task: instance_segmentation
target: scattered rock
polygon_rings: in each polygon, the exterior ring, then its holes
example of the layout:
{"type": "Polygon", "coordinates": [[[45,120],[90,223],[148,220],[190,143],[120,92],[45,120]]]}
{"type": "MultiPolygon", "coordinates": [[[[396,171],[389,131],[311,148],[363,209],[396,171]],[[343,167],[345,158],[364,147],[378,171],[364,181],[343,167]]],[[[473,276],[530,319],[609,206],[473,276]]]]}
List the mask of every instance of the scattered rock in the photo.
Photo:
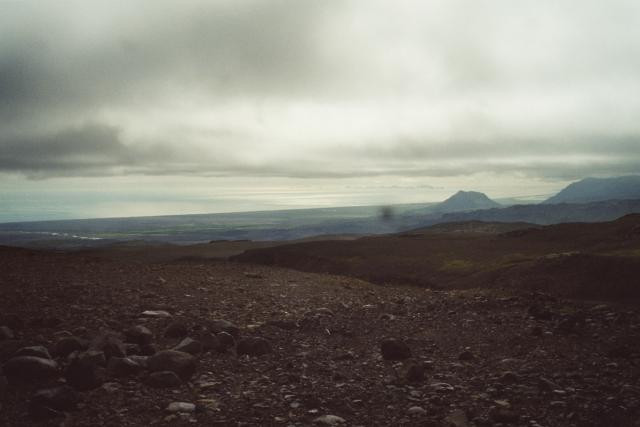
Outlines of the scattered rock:
{"type": "Polygon", "coordinates": [[[132,327],[125,331],[125,335],[127,342],[137,344],[141,346],[151,344],[153,340],[153,333],[146,327],[142,325],[137,325],[132,327]]]}
{"type": "Polygon", "coordinates": [[[174,321],[169,325],[165,331],[165,337],[172,338],[182,338],[187,336],[189,332],[186,323],[179,321],[174,321]]]}
{"type": "Polygon", "coordinates": [[[15,354],[16,357],[21,356],[31,356],[38,357],[46,359],[51,359],[51,356],[48,350],[43,346],[30,346],[28,347],[23,347],[18,350],[15,354]]]}
{"type": "Polygon", "coordinates": [[[406,376],[407,381],[415,383],[419,383],[424,382],[425,378],[425,366],[422,364],[413,364],[409,366],[407,371],[406,376]]]}
{"type": "Polygon", "coordinates": [[[123,377],[135,375],[139,373],[144,370],[144,367],[140,365],[131,359],[127,357],[123,358],[117,357],[113,357],[109,359],[107,366],[107,371],[109,375],[116,377],[123,377]]]}
{"type": "Polygon", "coordinates": [[[196,408],[196,405],[192,403],[184,402],[173,402],[169,404],[165,410],[169,412],[176,413],[176,412],[183,413],[190,413],[195,412],[196,408]]]}
{"type": "Polygon", "coordinates": [[[83,357],[82,355],[78,355],[72,359],[69,365],[65,370],[64,375],[68,384],[74,388],[82,391],[94,389],[100,387],[104,381],[104,369],[101,365],[102,361],[99,357],[83,357]]]}
{"type": "Polygon", "coordinates": [[[201,342],[187,337],[180,342],[174,349],[174,350],[183,352],[195,355],[199,354],[203,352],[203,345],[201,342]]]}
{"type": "Polygon", "coordinates": [[[510,409],[497,407],[492,407],[489,412],[489,417],[494,421],[500,423],[513,423],[519,421],[519,415],[514,411],[510,409]]]}
{"type": "Polygon", "coordinates": [[[227,332],[220,332],[216,334],[216,337],[219,341],[220,345],[218,349],[221,352],[225,352],[227,349],[235,347],[236,343],[235,339],[232,335],[227,332]]]}
{"type": "MultiPolygon", "coordinates": [[[[218,337],[214,334],[208,331],[202,331],[198,337],[203,346],[204,351],[216,350],[220,350],[221,346],[221,343],[218,337]]],[[[232,340],[234,339],[229,335],[232,340]]]]}
{"type": "Polygon", "coordinates": [[[106,365],[106,358],[103,351],[98,350],[88,350],[79,354],[78,357],[82,363],[98,367],[106,365]]]}
{"type": "Polygon", "coordinates": [[[325,415],[318,417],[313,420],[313,423],[323,425],[329,426],[333,426],[345,423],[347,421],[343,418],[335,415],[332,415],[328,414],[330,415],[325,415]]]}
{"type": "Polygon", "coordinates": [[[209,325],[209,330],[217,334],[221,332],[225,332],[233,336],[236,340],[240,335],[240,330],[237,326],[230,322],[225,320],[213,320],[209,325]]]}
{"type": "Polygon", "coordinates": [[[142,317],[159,318],[169,318],[173,316],[168,312],[163,310],[147,310],[142,312],[140,316],[142,317]]]}
{"type": "Polygon", "coordinates": [[[183,381],[187,381],[193,374],[196,368],[196,359],[191,355],[187,353],[173,350],[163,350],[149,357],[147,363],[148,367],[151,372],[170,371],[178,375],[183,381]]]}
{"type": "Polygon", "coordinates": [[[236,351],[238,355],[260,356],[272,352],[271,344],[266,339],[259,337],[246,337],[237,342],[236,351]]]}
{"type": "Polygon", "coordinates": [[[400,340],[396,339],[387,339],[382,341],[380,346],[382,357],[386,360],[403,360],[411,357],[411,353],[410,349],[406,343],[400,340]]]}
{"type": "Polygon", "coordinates": [[[560,389],[561,387],[557,384],[550,380],[544,377],[540,377],[538,382],[538,386],[541,391],[545,391],[550,392],[556,389],[560,389]]]}
{"type": "Polygon", "coordinates": [[[45,381],[53,378],[59,375],[58,364],[52,360],[44,358],[32,356],[19,356],[11,359],[4,365],[3,369],[7,377],[11,382],[18,381],[45,381]]]}
{"type": "Polygon", "coordinates": [[[65,357],[75,351],[83,351],[88,347],[88,343],[86,341],[74,336],[69,337],[64,337],[57,341],[54,351],[55,355],[61,357],[65,357]]]}
{"type": "Polygon", "coordinates": [[[146,384],[152,387],[157,388],[171,388],[181,386],[182,382],[178,376],[174,372],[170,371],[160,371],[158,372],[154,372],[150,374],[146,381],[146,384]]]}
{"type": "Polygon", "coordinates": [[[79,395],[74,389],[66,385],[39,390],[32,398],[29,405],[29,413],[34,419],[42,420],[51,418],[62,415],[62,411],[71,411],[77,409],[77,405],[79,401],[79,395]]]}
{"type": "Polygon", "coordinates": [[[427,411],[423,408],[419,406],[413,406],[409,408],[407,412],[410,415],[415,416],[419,416],[427,414],[427,411]]]}
{"type": "Polygon", "coordinates": [[[451,412],[444,420],[445,426],[450,427],[469,427],[469,421],[465,412],[460,409],[456,409],[451,412]]]}
{"type": "Polygon", "coordinates": [[[91,348],[101,350],[104,354],[107,359],[109,359],[112,357],[126,357],[126,348],[124,344],[121,340],[114,336],[107,335],[99,337],[92,343],[91,348]]]}

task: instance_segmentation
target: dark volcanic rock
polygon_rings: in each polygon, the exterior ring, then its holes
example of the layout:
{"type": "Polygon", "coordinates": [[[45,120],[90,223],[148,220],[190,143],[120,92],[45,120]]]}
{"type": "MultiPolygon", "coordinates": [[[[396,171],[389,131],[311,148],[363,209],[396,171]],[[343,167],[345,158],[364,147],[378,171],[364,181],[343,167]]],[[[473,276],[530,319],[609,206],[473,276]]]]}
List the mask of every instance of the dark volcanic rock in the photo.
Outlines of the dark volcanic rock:
{"type": "Polygon", "coordinates": [[[238,355],[260,356],[272,352],[271,344],[266,339],[259,337],[247,337],[239,340],[236,347],[236,351],[238,355]]]}
{"type": "Polygon", "coordinates": [[[54,360],[31,356],[19,356],[11,359],[3,366],[3,370],[10,381],[46,381],[59,375],[58,365],[54,360]]]}
{"type": "Polygon", "coordinates": [[[106,366],[106,357],[102,351],[98,350],[88,350],[76,356],[82,363],[98,367],[99,366],[106,366]]]}
{"type": "Polygon", "coordinates": [[[66,385],[44,389],[37,391],[29,403],[29,412],[32,417],[40,420],[54,417],[60,415],[62,411],[71,411],[77,409],[77,405],[79,400],[79,395],[74,389],[66,385]]]}
{"type": "Polygon", "coordinates": [[[184,338],[173,350],[179,351],[195,355],[202,353],[203,349],[203,344],[199,341],[189,338],[184,338]]]}
{"type": "Polygon", "coordinates": [[[125,331],[126,342],[142,345],[147,345],[152,343],[153,339],[153,333],[146,327],[142,325],[137,325],[132,327],[125,331]]]}
{"type": "Polygon", "coordinates": [[[169,371],[176,373],[183,381],[187,381],[193,374],[196,368],[196,359],[191,355],[187,353],[173,350],[163,350],[149,357],[147,362],[150,372],[169,371]]]}
{"type": "Polygon", "coordinates": [[[71,361],[64,373],[65,378],[68,384],[78,390],[90,390],[99,387],[104,381],[104,369],[96,363],[97,359],[90,357],[84,358],[81,356],[75,356],[71,361]]]}
{"type": "Polygon", "coordinates": [[[135,375],[139,373],[145,368],[130,358],[126,358],[112,357],[109,361],[107,365],[107,371],[109,375],[117,377],[123,377],[135,375]]]}
{"type": "Polygon", "coordinates": [[[425,379],[425,368],[423,364],[413,364],[407,369],[406,377],[407,381],[417,383],[423,382],[425,379]]]}
{"type": "Polygon", "coordinates": [[[28,347],[23,347],[18,350],[15,354],[15,356],[31,356],[43,358],[47,359],[51,359],[51,355],[50,355],[48,350],[43,346],[30,346],[28,347]]]}
{"type": "Polygon", "coordinates": [[[22,329],[24,327],[24,323],[21,317],[15,313],[7,313],[0,316],[0,325],[6,325],[14,331],[22,329]]]}
{"type": "Polygon", "coordinates": [[[160,371],[158,372],[154,372],[150,374],[146,381],[146,384],[152,387],[157,388],[164,388],[177,387],[181,385],[182,383],[181,379],[172,371],[160,371]]]}
{"type": "Polygon", "coordinates": [[[15,336],[12,330],[7,326],[0,326],[0,340],[11,340],[15,338],[15,336]]]}
{"type": "Polygon", "coordinates": [[[218,349],[220,352],[224,352],[228,349],[234,347],[236,343],[235,338],[230,334],[226,332],[220,332],[216,334],[216,336],[219,341],[220,345],[218,349]]]}
{"type": "Polygon", "coordinates": [[[75,351],[80,351],[84,350],[88,347],[88,343],[86,341],[74,336],[70,337],[66,337],[62,338],[56,343],[54,351],[55,355],[61,357],[65,357],[75,351]]]}
{"type": "Polygon", "coordinates": [[[380,346],[381,354],[385,360],[401,360],[406,359],[411,357],[411,353],[410,349],[407,344],[400,340],[396,339],[387,339],[382,341],[380,346]]]}
{"type": "Polygon", "coordinates": [[[469,351],[463,351],[459,356],[459,360],[464,361],[471,361],[475,359],[475,355],[471,352],[469,351]]]}
{"type": "Polygon", "coordinates": [[[2,402],[3,401],[7,391],[8,385],[8,381],[3,372],[1,368],[0,369],[0,402],[2,402]]]}
{"type": "Polygon", "coordinates": [[[519,415],[511,409],[493,407],[489,412],[489,417],[494,421],[500,423],[513,423],[519,421],[519,415]]]}
{"type": "Polygon", "coordinates": [[[122,341],[116,337],[109,335],[104,336],[100,336],[92,343],[91,348],[98,349],[104,352],[106,358],[108,359],[112,357],[126,357],[126,348],[122,341]]]}
{"type": "Polygon", "coordinates": [[[169,325],[165,331],[165,337],[172,338],[182,338],[187,336],[189,332],[188,329],[187,324],[181,321],[175,321],[169,325]]]}
{"type": "Polygon", "coordinates": [[[240,336],[240,330],[237,326],[230,322],[225,320],[215,320],[209,323],[209,329],[216,334],[220,332],[225,332],[231,335],[236,339],[240,336]]]}
{"type": "Polygon", "coordinates": [[[221,345],[220,341],[216,335],[208,331],[204,331],[199,334],[199,341],[202,343],[204,351],[215,350],[220,350],[221,345]]]}

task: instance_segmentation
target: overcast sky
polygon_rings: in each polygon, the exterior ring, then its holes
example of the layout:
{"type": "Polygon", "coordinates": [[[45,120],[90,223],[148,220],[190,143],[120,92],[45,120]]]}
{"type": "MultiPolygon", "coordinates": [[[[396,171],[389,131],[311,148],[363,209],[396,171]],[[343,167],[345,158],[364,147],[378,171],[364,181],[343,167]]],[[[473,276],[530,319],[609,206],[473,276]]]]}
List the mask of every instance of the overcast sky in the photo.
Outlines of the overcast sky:
{"type": "Polygon", "coordinates": [[[125,1],[0,1],[0,196],[15,203],[17,193],[38,202],[76,191],[102,202],[100,211],[77,210],[67,215],[112,216],[122,213],[141,214],[285,207],[437,200],[458,188],[482,190],[494,197],[550,194],[570,181],[589,176],[619,175],[640,172],[640,3],[636,0],[551,0],[521,1],[401,0],[125,1]],[[132,191],[164,195],[138,208],[126,200],[132,191]],[[255,200],[245,207],[215,202],[225,195],[241,200],[255,200]],[[184,205],[186,200],[210,200],[205,205],[184,205]]]}

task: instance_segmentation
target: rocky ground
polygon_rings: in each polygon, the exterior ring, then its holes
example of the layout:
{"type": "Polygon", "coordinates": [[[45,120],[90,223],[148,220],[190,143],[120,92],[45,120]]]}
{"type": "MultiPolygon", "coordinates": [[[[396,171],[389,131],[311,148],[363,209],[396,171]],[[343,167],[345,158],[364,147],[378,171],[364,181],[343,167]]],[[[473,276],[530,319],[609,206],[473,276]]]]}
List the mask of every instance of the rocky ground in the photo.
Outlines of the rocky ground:
{"type": "Polygon", "coordinates": [[[40,253],[0,247],[0,425],[129,426],[153,425],[266,426],[344,425],[353,426],[640,426],[640,311],[637,306],[561,300],[545,294],[504,294],[480,290],[439,292],[413,287],[384,287],[350,278],[223,262],[155,264],[99,259],[73,254],[40,253]]]}

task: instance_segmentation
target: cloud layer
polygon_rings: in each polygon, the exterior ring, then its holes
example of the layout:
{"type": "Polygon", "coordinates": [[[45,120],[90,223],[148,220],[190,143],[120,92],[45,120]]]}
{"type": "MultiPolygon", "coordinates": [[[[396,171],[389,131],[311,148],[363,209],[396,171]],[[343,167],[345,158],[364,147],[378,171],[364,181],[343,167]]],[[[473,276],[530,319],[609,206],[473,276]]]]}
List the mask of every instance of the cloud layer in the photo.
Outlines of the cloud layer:
{"type": "Polygon", "coordinates": [[[0,10],[0,172],[22,174],[28,177],[142,175],[263,176],[281,177],[454,176],[482,173],[522,174],[567,180],[595,174],[614,175],[640,171],[640,5],[634,1],[545,1],[528,3],[504,1],[327,1],[298,0],[252,1],[160,1],[126,2],[4,2],[0,10]]]}

